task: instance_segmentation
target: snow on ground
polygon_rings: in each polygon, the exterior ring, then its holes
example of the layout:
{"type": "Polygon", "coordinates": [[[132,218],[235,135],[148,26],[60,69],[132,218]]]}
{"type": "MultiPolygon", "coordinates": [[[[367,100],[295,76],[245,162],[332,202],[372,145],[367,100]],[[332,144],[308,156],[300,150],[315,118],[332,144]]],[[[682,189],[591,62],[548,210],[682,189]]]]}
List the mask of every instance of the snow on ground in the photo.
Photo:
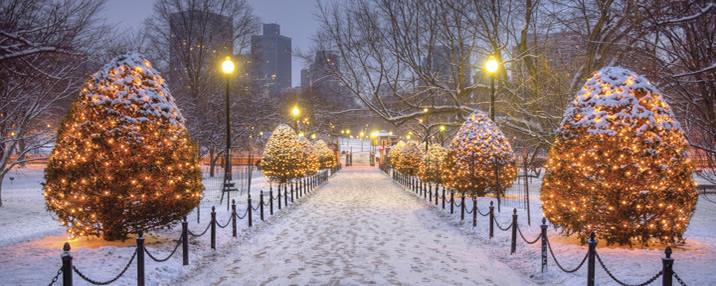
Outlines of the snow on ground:
{"type": "Polygon", "coordinates": [[[485,247],[460,235],[458,229],[446,224],[419,200],[401,189],[375,168],[357,167],[345,169],[295,210],[287,213],[274,223],[263,225],[261,231],[220,257],[202,272],[189,274],[179,279],[177,284],[190,285],[208,284],[217,285],[295,285],[316,284],[343,285],[367,284],[484,285],[511,285],[532,284],[501,263],[487,256],[485,247]]]}
{"type": "MultiPolygon", "coordinates": [[[[190,240],[190,266],[182,266],[180,254],[162,264],[146,259],[147,285],[190,285],[198,279],[224,283],[249,284],[271,280],[274,285],[310,283],[329,284],[333,276],[343,284],[359,284],[371,282],[386,284],[398,281],[407,284],[474,284],[476,270],[486,263],[497,266],[481,276],[477,282],[486,282],[485,277],[495,276],[495,283],[505,285],[537,283],[544,285],[583,285],[586,279],[586,266],[572,274],[561,273],[550,256],[547,273],[540,273],[540,244],[526,245],[518,237],[517,254],[509,255],[510,233],[495,229],[495,238],[487,239],[488,218],[478,216],[478,225],[473,229],[470,215],[461,223],[458,208],[453,215],[417,198],[374,168],[346,168],[315,193],[248,230],[245,220],[239,221],[239,239],[232,238],[230,228],[217,230],[217,251],[210,250],[208,235],[190,240]],[[504,265],[514,269],[518,277],[504,265]]],[[[3,181],[4,206],[0,210],[0,279],[0,285],[38,285],[48,283],[62,264],[59,257],[66,236],[64,230],[46,211],[40,183],[44,180],[42,167],[31,165],[27,168],[12,171],[3,181]]],[[[674,248],[674,269],[688,285],[716,285],[716,272],[712,271],[716,260],[716,204],[700,199],[685,236],[687,244],[674,248]]],[[[121,242],[108,243],[96,238],[71,241],[75,266],[94,279],[107,280],[117,274],[126,264],[134,250],[134,238],[121,242]]],[[[628,283],[641,283],[660,270],[664,245],[630,248],[606,245],[601,240],[596,250],[616,277],[628,283]]],[[[574,239],[562,237],[550,226],[549,237],[558,260],[565,267],[572,268],[584,257],[587,247],[574,239]]],[[[532,225],[527,227],[525,210],[518,209],[520,229],[531,240],[538,235],[541,216],[539,197],[540,179],[530,183],[532,225]]],[[[150,232],[147,236],[147,248],[161,258],[172,250],[181,230],[177,228],[150,232]]],[[[208,199],[201,204],[201,223],[197,223],[197,212],[189,214],[190,229],[194,232],[202,232],[209,220],[211,205],[218,204],[218,199],[208,199]]],[[[259,173],[254,173],[251,196],[256,200],[260,190],[268,191],[268,185],[259,173]]],[[[136,268],[132,265],[116,285],[135,285],[136,268]]],[[[598,285],[616,285],[597,263],[596,277],[598,285]]],[[[504,227],[511,221],[511,211],[504,206],[497,218],[504,227]]],[[[230,218],[224,204],[217,208],[217,218],[221,224],[230,218]]],[[[246,195],[235,195],[240,213],[245,210],[246,195]]],[[[354,153],[355,166],[365,165],[366,154],[354,153]]],[[[491,198],[479,198],[478,207],[485,213],[491,198]]],[[[75,285],[87,285],[75,274],[75,285]]]]}

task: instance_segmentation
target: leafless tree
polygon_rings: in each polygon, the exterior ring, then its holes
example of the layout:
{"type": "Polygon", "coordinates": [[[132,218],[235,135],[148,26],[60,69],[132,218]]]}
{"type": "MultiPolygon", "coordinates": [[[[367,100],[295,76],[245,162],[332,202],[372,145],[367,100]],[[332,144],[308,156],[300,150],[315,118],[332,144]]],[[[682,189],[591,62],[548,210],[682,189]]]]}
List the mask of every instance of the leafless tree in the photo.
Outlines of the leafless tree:
{"type": "Polygon", "coordinates": [[[646,1],[640,5],[640,14],[645,16],[641,25],[649,37],[639,39],[644,53],[652,58],[656,64],[653,74],[654,80],[669,98],[686,132],[689,142],[693,149],[700,174],[712,184],[716,184],[716,4],[712,1],[646,1]]]}
{"type": "MultiPolygon", "coordinates": [[[[0,192],[2,188],[2,180],[12,168],[34,160],[45,159],[54,140],[56,127],[71,99],[71,95],[75,94],[84,81],[90,52],[98,46],[106,30],[98,23],[97,15],[105,1],[77,0],[52,1],[48,0],[16,0],[0,2],[0,192]],[[34,152],[39,155],[30,157],[34,152]]],[[[0,196],[0,207],[3,202],[0,196]]]]}
{"type": "MultiPolygon", "coordinates": [[[[249,78],[248,74],[250,59],[233,57],[237,54],[246,54],[252,33],[257,30],[258,22],[246,0],[159,0],[154,3],[154,15],[146,20],[145,27],[148,34],[150,56],[168,78],[169,86],[183,114],[187,120],[187,128],[200,145],[202,153],[210,156],[212,174],[216,162],[225,149],[226,136],[225,123],[225,82],[230,79],[232,87],[231,109],[239,109],[252,106],[247,103],[249,78]],[[231,56],[236,63],[238,70],[228,78],[221,73],[220,66],[226,56],[231,56]]],[[[232,112],[232,119],[233,141],[241,137],[250,129],[242,128],[250,125],[252,112],[232,112]]]]}

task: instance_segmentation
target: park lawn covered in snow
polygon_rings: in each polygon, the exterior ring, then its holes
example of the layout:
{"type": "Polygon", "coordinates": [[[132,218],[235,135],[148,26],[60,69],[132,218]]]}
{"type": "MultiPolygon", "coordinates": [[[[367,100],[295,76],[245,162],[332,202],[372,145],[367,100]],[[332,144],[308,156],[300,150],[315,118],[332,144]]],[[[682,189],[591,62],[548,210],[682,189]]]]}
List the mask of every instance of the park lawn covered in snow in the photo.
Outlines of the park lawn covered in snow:
{"type": "MultiPolygon", "coordinates": [[[[46,212],[41,187],[43,173],[41,167],[32,165],[27,168],[15,170],[5,177],[3,195],[5,205],[0,210],[0,251],[5,254],[0,258],[0,285],[37,285],[49,283],[61,265],[60,254],[66,235],[63,228],[46,212]],[[16,178],[10,185],[10,175],[16,178]]],[[[527,245],[518,236],[517,253],[510,256],[510,233],[495,229],[495,239],[488,239],[488,219],[479,215],[477,228],[473,229],[470,214],[462,223],[458,212],[452,215],[447,211],[435,209],[434,203],[416,201],[424,207],[416,210],[415,214],[431,224],[442,224],[438,228],[449,235],[444,240],[466,239],[470,245],[479,246],[490,259],[502,262],[518,272],[526,280],[545,285],[583,285],[586,281],[586,265],[574,274],[561,273],[550,256],[547,273],[540,273],[540,244],[527,245]]],[[[303,225],[290,219],[295,211],[310,212],[311,203],[317,193],[302,199],[302,203],[267,219],[266,223],[256,222],[258,214],[254,214],[255,228],[248,230],[244,219],[239,221],[240,233],[238,239],[231,238],[231,229],[217,229],[217,251],[210,250],[208,235],[190,240],[190,266],[182,266],[180,254],[171,258],[168,262],[157,263],[145,257],[147,285],[172,285],[183,282],[193,275],[217,262],[225,262],[246,254],[244,248],[252,249],[261,239],[275,235],[277,230],[300,229],[303,225]]],[[[716,285],[716,274],[712,270],[716,260],[716,204],[700,199],[690,225],[685,235],[687,244],[674,248],[674,270],[688,285],[716,285]]],[[[135,243],[133,238],[126,241],[108,243],[97,238],[71,240],[75,267],[95,280],[108,280],[121,271],[133,253],[135,243]]],[[[660,270],[664,245],[630,248],[606,245],[601,241],[596,249],[606,265],[616,277],[627,283],[642,283],[660,270]]],[[[561,237],[551,226],[548,234],[557,259],[565,268],[574,268],[585,255],[587,248],[574,239],[561,237]]],[[[150,231],[147,236],[147,248],[159,257],[164,257],[173,249],[180,232],[180,227],[168,230],[150,231]]],[[[541,214],[538,191],[541,181],[535,179],[530,185],[532,201],[532,225],[527,227],[525,211],[518,208],[520,228],[528,239],[538,236],[541,214]]],[[[203,231],[209,221],[210,204],[201,204],[201,223],[197,224],[195,211],[189,215],[189,229],[196,233],[203,231]]],[[[136,281],[136,268],[131,264],[128,270],[115,285],[134,285],[136,281]]],[[[601,268],[597,262],[596,278],[598,285],[616,285],[601,268]]],[[[259,189],[268,190],[263,177],[256,176],[252,184],[252,198],[257,199],[259,189]]],[[[370,233],[372,224],[380,224],[380,215],[376,212],[374,220],[364,220],[355,228],[370,233]]],[[[501,225],[506,227],[511,221],[511,211],[504,207],[498,217],[501,225]]],[[[225,223],[230,216],[224,204],[216,209],[219,223],[225,223]]],[[[482,212],[486,212],[491,198],[479,198],[478,205],[482,212]]],[[[292,243],[293,252],[311,252],[299,243],[292,243]]],[[[405,280],[415,284],[429,284],[407,276],[405,280]]],[[[459,256],[466,260],[472,253],[467,248],[459,256]]],[[[76,274],[75,285],[87,285],[76,274]]],[[[312,267],[327,271],[331,268],[317,265],[312,267]]],[[[245,204],[245,194],[236,203],[245,204]]],[[[362,261],[370,266],[380,261],[362,261]]],[[[240,205],[236,208],[242,213],[246,205],[240,205]]],[[[363,180],[362,184],[370,184],[369,180],[363,180]]],[[[276,261],[276,265],[282,265],[284,261],[276,261]]],[[[426,255],[432,255],[431,251],[425,250],[426,255]]],[[[400,274],[409,273],[405,268],[400,274]]],[[[377,167],[370,172],[379,172],[377,167]]],[[[402,281],[398,275],[395,281],[402,281]]],[[[317,191],[324,191],[325,186],[317,191]]]]}

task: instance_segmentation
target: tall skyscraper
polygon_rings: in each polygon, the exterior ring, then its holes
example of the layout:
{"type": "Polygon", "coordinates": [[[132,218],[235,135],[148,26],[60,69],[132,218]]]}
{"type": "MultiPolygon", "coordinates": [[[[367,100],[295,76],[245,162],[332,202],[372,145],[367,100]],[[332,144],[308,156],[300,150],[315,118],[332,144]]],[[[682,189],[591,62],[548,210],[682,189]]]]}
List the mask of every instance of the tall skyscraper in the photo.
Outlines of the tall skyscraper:
{"type": "Polygon", "coordinates": [[[263,86],[265,91],[272,96],[278,95],[282,89],[291,87],[291,38],[284,36],[280,34],[280,26],[277,24],[263,24],[263,35],[253,35],[251,41],[251,51],[256,64],[252,78],[263,86]]]}

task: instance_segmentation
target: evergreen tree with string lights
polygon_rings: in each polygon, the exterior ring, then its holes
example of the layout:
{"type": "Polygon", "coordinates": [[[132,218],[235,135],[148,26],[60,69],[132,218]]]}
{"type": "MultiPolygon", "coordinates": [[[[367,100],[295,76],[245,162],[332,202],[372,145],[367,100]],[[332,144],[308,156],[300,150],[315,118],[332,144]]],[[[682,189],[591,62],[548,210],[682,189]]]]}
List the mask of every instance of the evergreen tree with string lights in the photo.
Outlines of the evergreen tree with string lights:
{"type": "Polygon", "coordinates": [[[313,145],[309,140],[304,137],[300,137],[300,144],[302,148],[302,153],[303,157],[302,164],[305,166],[301,167],[305,170],[304,176],[309,176],[317,173],[320,169],[320,161],[318,157],[317,152],[313,145]]]}
{"type": "Polygon", "coordinates": [[[692,176],[693,166],[689,159],[688,143],[678,121],[661,94],[646,78],[629,70],[617,67],[605,67],[590,77],[566,111],[560,126],[547,164],[541,192],[544,213],[551,223],[568,235],[576,234],[583,242],[593,230],[609,244],[617,243],[631,245],[635,242],[646,244],[652,239],[672,243],[682,239],[694,211],[698,196],[692,176]]]}
{"type": "Polygon", "coordinates": [[[420,168],[420,164],[422,160],[423,154],[422,150],[416,141],[412,140],[408,140],[401,149],[398,162],[396,164],[396,169],[402,173],[409,176],[416,176],[420,168]]]}
{"type": "Polygon", "coordinates": [[[389,151],[388,156],[389,160],[388,161],[390,167],[395,168],[396,168],[399,161],[400,161],[400,157],[402,153],[402,149],[404,148],[406,144],[404,141],[401,140],[389,151]]]}
{"type": "Polygon", "coordinates": [[[423,181],[438,184],[442,184],[442,171],[445,167],[445,161],[447,157],[447,150],[439,144],[432,144],[424,155],[420,164],[420,168],[418,173],[418,177],[423,181]]]}
{"type": "Polygon", "coordinates": [[[66,226],[71,237],[88,236],[101,236],[107,240],[123,240],[136,231],[164,227],[179,220],[199,204],[204,188],[201,182],[200,162],[196,146],[185,128],[184,120],[161,76],[143,57],[135,52],[117,57],[94,74],[80,92],[59,129],[56,144],[50,156],[45,173],[44,193],[47,209],[55,213],[59,221],[66,226]]]}
{"type": "Polygon", "coordinates": [[[504,191],[511,186],[517,174],[517,169],[515,159],[511,145],[502,132],[484,113],[477,111],[470,115],[458,131],[448,150],[445,168],[442,173],[443,182],[446,188],[451,188],[477,196],[484,196],[489,193],[500,196],[504,195],[504,191]],[[499,184],[496,184],[496,177],[498,177],[499,184]]]}
{"type": "Polygon", "coordinates": [[[303,149],[298,137],[291,127],[285,124],[280,124],[273,132],[266,144],[261,162],[261,169],[266,177],[274,181],[281,183],[285,183],[293,179],[302,177],[306,172],[304,162],[303,149]]]}
{"type": "Polygon", "coordinates": [[[332,168],[337,165],[337,159],[334,151],[329,148],[326,143],[322,140],[317,140],[314,145],[315,150],[317,155],[319,159],[320,167],[321,169],[332,168]]]}

